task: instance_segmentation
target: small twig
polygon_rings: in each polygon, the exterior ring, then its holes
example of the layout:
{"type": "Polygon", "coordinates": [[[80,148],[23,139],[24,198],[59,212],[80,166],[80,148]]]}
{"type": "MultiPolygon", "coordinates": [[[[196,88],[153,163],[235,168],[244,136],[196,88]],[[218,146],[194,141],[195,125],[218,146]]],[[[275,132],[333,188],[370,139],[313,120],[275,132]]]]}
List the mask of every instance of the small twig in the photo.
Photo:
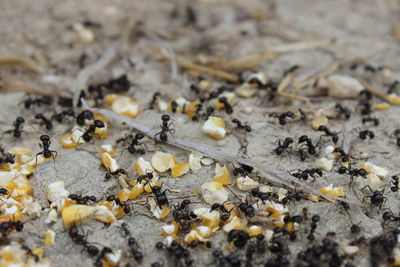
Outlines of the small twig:
{"type": "Polygon", "coordinates": [[[391,104],[396,104],[398,105],[400,103],[395,102],[386,94],[380,91],[376,88],[370,84],[366,83],[367,82],[362,82],[363,85],[366,90],[367,90],[378,97],[391,104]]]}
{"type": "MultiPolygon", "coordinates": [[[[287,174],[263,164],[252,160],[228,154],[201,143],[190,140],[170,137],[167,143],[189,151],[197,151],[209,157],[222,162],[229,162],[239,164],[243,164],[254,167],[260,171],[268,182],[281,186],[293,189],[298,188],[308,193],[321,196],[329,200],[335,199],[359,205],[361,205],[361,203],[353,198],[348,196],[348,200],[340,197],[335,197],[324,194],[306,184],[301,182],[287,174]]],[[[105,109],[96,110],[95,108],[91,110],[101,113],[107,117],[107,118],[122,122],[131,127],[132,127],[150,137],[153,138],[159,130],[148,126],[135,119],[130,118],[105,109]]],[[[83,105],[86,105],[85,101],[83,105]]]]}
{"type": "Polygon", "coordinates": [[[75,106],[78,102],[80,93],[81,90],[86,89],[87,84],[86,84],[90,77],[108,64],[113,59],[116,54],[117,50],[117,46],[115,45],[106,50],[99,60],[87,66],[79,72],[77,79],[76,79],[72,88],[73,96],[73,102],[75,106]]]}

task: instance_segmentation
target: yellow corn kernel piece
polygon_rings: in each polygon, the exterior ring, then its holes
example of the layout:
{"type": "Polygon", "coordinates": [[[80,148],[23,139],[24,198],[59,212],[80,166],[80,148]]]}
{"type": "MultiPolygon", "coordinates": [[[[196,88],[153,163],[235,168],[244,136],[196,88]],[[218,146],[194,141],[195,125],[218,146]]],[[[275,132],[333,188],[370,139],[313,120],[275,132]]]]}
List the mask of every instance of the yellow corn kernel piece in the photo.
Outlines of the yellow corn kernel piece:
{"type": "Polygon", "coordinates": [[[384,168],[376,165],[370,162],[365,162],[361,164],[360,167],[361,168],[365,169],[368,173],[373,173],[375,174],[382,179],[386,177],[388,175],[388,171],[384,168]]]}
{"type": "Polygon", "coordinates": [[[311,123],[311,127],[315,130],[319,130],[317,129],[321,126],[327,126],[329,122],[328,119],[325,114],[323,109],[318,109],[314,114],[314,118],[311,123]]]}
{"type": "Polygon", "coordinates": [[[174,113],[176,112],[180,113],[184,111],[184,107],[188,106],[191,103],[183,97],[182,96],[178,96],[171,100],[171,101],[168,105],[168,110],[172,110],[174,113]]]}
{"type": "Polygon", "coordinates": [[[164,172],[170,169],[175,166],[177,162],[176,161],[175,157],[171,154],[162,152],[158,152],[154,154],[151,160],[151,163],[155,170],[156,170],[159,172],[164,172]]]}
{"type": "Polygon", "coordinates": [[[249,98],[253,96],[256,92],[257,90],[253,85],[248,83],[244,83],[244,84],[236,89],[235,92],[239,97],[245,98],[249,98]]]}
{"type": "Polygon", "coordinates": [[[111,105],[119,96],[116,94],[109,94],[105,96],[103,100],[104,103],[108,105],[111,105]]]}
{"type": "Polygon", "coordinates": [[[101,222],[106,223],[112,223],[116,221],[117,220],[113,213],[105,206],[103,205],[97,205],[96,208],[97,208],[94,214],[94,219],[101,222]]]}
{"type": "Polygon", "coordinates": [[[66,134],[62,137],[60,141],[63,147],[68,149],[69,148],[74,148],[78,146],[79,144],[73,140],[72,135],[72,133],[68,133],[66,134]]]}
{"type": "Polygon", "coordinates": [[[223,227],[223,231],[227,233],[231,231],[232,230],[240,230],[244,229],[244,225],[240,218],[236,216],[233,216],[223,227]]]}
{"type": "Polygon", "coordinates": [[[216,174],[213,179],[214,182],[218,182],[222,184],[223,185],[227,185],[231,184],[231,180],[226,166],[221,167],[217,162],[216,166],[215,171],[216,174]]]}
{"type": "Polygon", "coordinates": [[[129,195],[129,199],[131,200],[135,199],[144,192],[144,186],[141,184],[136,184],[131,190],[129,195]]]}
{"type": "Polygon", "coordinates": [[[100,147],[100,151],[103,153],[107,152],[108,153],[113,157],[117,156],[116,155],[116,152],[114,148],[111,144],[105,144],[100,147]]]}
{"type": "Polygon", "coordinates": [[[64,226],[68,228],[74,224],[83,223],[89,219],[93,217],[98,208],[85,205],[72,205],[62,209],[62,218],[64,225],[64,226]]]}
{"type": "Polygon", "coordinates": [[[197,113],[199,105],[201,105],[200,101],[196,101],[198,100],[191,102],[189,105],[185,106],[185,108],[183,112],[189,117],[191,118],[195,116],[197,113]]]}
{"type": "Polygon", "coordinates": [[[44,255],[44,250],[41,248],[40,248],[36,247],[38,248],[33,248],[31,249],[32,253],[40,258],[42,258],[44,255]]]}
{"type": "Polygon", "coordinates": [[[106,255],[104,257],[104,262],[107,263],[102,266],[108,267],[112,267],[117,266],[119,261],[120,261],[121,255],[121,250],[114,250],[114,251],[110,253],[106,253],[106,255]]]}
{"type": "Polygon", "coordinates": [[[147,161],[142,158],[144,157],[140,157],[136,162],[134,165],[134,169],[138,176],[143,175],[149,172],[151,172],[153,173],[153,177],[157,175],[156,174],[151,164],[147,161]]]}
{"type": "Polygon", "coordinates": [[[149,200],[150,208],[150,210],[155,217],[160,220],[168,216],[170,212],[170,208],[167,206],[162,206],[162,208],[160,208],[157,204],[154,199],[150,199],[152,200],[149,200]]]}
{"type": "Polygon", "coordinates": [[[339,187],[333,188],[333,186],[332,184],[328,186],[320,189],[319,191],[324,194],[329,195],[336,197],[344,197],[345,195],[343,188],[344,187],[339,187]]]}
{"type": "Polygon", "coordinates": [[[128,200],[131,192],[129,189],[125,188],[121,189],[117,194],[117,197],[120,201],[125,202],[128,200]]]}
{"type": "Polygon", "coordinates": [[[104,166],[105,167],[112,172],[116,172],[115,171],[120,168],[119,167],[115,159],[108,153],[102,153],[102,155],[101,159],[104,166]]]}
{"type": "Polygon", "coordinates": [[[155,179],[151,179],[153,180],[147,183],[143,182],[142,183],[142,184],[145,183],[144,186],[144,191],[148,193],[152,193],[152,187],[158,186],[161,187],[161,184],[154,182],[152,181],[155,179]]]}
{"type": "Polygon", "coordinates": [[[189,165],[189,163],[181,163],[177,164],[171,168],[171,174],[173,178],[179,177],[185,174],[190,170],[189,165]]]}
{"type": "Polygon", "coordinates": [[[315,201],[313,202],[318,202],[320,200],[320,196],[319,195],[307,194],[307,198],[310,200],[315,201]]]}
{"type": "Polygon", "coordinates": [[[400,105],[400,96],[399,96],[395,94],[391,94],[390,96],[389,94],[387,101],[392,104],[399,105],[400,105]]]}
{"type": "Polygon", "coordinates": [[[22,147],[14,147],[10,149],[9,152],[15,155],[15,161],[17,164],[21,164],[26,162],[30,160],[30,159],[29,155],[32,154],[32,150],[28,148],[22,147]]]}
{"type": "Polygon", "coordinates": [[[384,110],[388,110],[390,107],[390,105],[386,103],[383,103],[379,104],[374,104],[373,107],[375,110],[383,111],[384,110]]]}
{"type": "Polygon", "coordinates": [[[221,183],[212,181],[213,182],[204,183],[202,186],[202,195],[204,200],[209,204],[219,203],[223,203],[227,201],[228,197],[228,191],[224,189],[222,184],[221,183]]]}
{"type": "Polygon", "coordinates": [[[235,97],[235,94],[231,92],[225,92],[222,94],[217,98],[212,101],[212,103],[213,107],[217,110],[223,109],[225,105],[218,100],[222,97],[224,97],[226,98],[228,103],[232,105],[235,97]]]}
{"type": "Polygon", "coordinates": [[[198,234],[196,230],[192,230],[185,236],[184,241],[185,242],[189,244],[193,242],[194,241],[200,241],[198,240],[202,241],[205,239],[203,238],[198,234]]]}
{"type": "Polygon", "coordinates": [[[52,246],[55,240],[56,233],[53,231],[52,230],[48,230],[45,234],[44,243],[45,246],[52,246]]]}
{"type": "Polygon", "coordinates": [[[139,103],[135,101],[134,101],[128,97],[124,96],[120,96],[112,102],[111,109],[115,112],[119,114],[134,118],[139,114],[139,103]]]}
{"type": "Polygon", "coordinates": [[[226,126],[224,120],[220,118],[210,116],[205,123],[202,128],[203,132],[212,138],[217,140],[221,140],[225,137],[226,133],[226,126]]]}
{"type": "Polygon", "coordinates": [[[179,228],[177,223],[175,221],[170,224],[165,224],[162,226],[161,227],[161,232],[163,236],[167,236],[174,235],[178,232],[179,228]]]}
{"type": "Polygon", "coordinates": [[[262,234],[262,229],[261,227],[256,225],[253,225],[251,226],[246,230],[250,236],[251,237],[256,236],[262,234]]]}

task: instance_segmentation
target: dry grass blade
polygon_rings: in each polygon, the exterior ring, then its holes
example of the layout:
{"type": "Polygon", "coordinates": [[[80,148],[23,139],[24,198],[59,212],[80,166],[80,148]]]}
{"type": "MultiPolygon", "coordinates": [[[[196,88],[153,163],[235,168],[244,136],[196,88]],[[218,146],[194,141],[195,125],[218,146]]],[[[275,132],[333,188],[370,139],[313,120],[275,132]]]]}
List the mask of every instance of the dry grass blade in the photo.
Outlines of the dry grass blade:
{"type": "Polygon", "coordinates": [[[42,73],[46,70],[45,69],[44,67],[29,59],[24,58],[15,56],[0,56],[0,65],[23,68],[31,70],[37,73],[42,73]]]}
{"type": "Polygon", "coordinates": [[[9,74],[5,72],[0,71],[0,93],[17,92],[24,92],[32,94],[41,95],[51,96],[52,94],[54,97],[54,94],[49,93],[36,88],[30,86],[16,79],[9,74]]]}
{"type": "MultiPolygon", "coordinates": [[[[334,199],[344,201],[358,205],[363,205],[356,199],[349,196],[346,199],[338,197],[333,197],[322,193],[306,184],[301,182],[287,174],[256,161],[235,156],[215,149],[207,145],[191,140],[175,138],[172,137],[168,139],[168,144],[190,151],[197,151],[205,155],[218,161],[249,165],[260,171],[265,177],[267,181],[276,185],[294,189],[299,189],[311,194],[318,195],[327,199],[332,200],[334,199]]],[[[127,125],[147,135],[149,137],[153,139],[158,130],[148,126],[139,121],[116,113],[111,111],[102,109],[100,110],[92,109],[93,111],[100,112],[109,119],[112,119],[120,122],[124,122],[127,125]]]]}

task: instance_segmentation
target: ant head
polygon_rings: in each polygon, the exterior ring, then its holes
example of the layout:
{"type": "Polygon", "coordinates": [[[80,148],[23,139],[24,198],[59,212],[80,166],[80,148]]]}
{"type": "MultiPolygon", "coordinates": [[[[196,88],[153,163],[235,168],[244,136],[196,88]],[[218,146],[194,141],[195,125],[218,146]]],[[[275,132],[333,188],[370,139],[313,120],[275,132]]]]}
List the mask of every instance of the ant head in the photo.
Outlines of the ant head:
{"type": "Polygon", "coordinates": [[[44,115],[40,113],[38,114],[36,114],[35,117],[36,119],[40,119],[44,117],[44,115]]]}
{"type": "Polygon", "coordinates": [[[144,138],[144,134],[140,133],[136,133],[135,136],[136,139],[139,140],[144,138]]]}
{"type": "Polygon", "coordinates": [[[42,142],[46,142],[50,141],[50,137],[47,135],[42,135],[41,137],[40,135],[40,139],[42,142]]]}
{"type": "Polygon", "coordinates": [[[100,120],[95,120],[94,122],[94,126],[97,128],[104,128],[105,126],[105,124],[100,120]]]}
{"type": "Polygon", "coordinates": [[[232,123],[239,123],[239,120],[238,119],[234,119],[233,118],[232,123]]]}
{"type": "Polygon", "coordinates": [[[170,120],[170,116],[166,114],[163,114],[161,118],[163,122],[164,121],[169,121],[170,120]]]}
{"type": "Polygon", "coordinates": [[[318,128],[319,131],[325,131],[329,129],[325,126],[323,124],[322,126],[321,124],[318,128]]]}
{"type": "Polygon", "coordinates": [[[17,123],[20,124],[25,122],[24,118],[22,117],[17,117],[16,120],[17,123]]]}
{"type": "Polygon", "coordinates": [[[224,96],[223,96],[219,98],[219,102],[222,103],[227,103],[227,98],[224,96]]]}

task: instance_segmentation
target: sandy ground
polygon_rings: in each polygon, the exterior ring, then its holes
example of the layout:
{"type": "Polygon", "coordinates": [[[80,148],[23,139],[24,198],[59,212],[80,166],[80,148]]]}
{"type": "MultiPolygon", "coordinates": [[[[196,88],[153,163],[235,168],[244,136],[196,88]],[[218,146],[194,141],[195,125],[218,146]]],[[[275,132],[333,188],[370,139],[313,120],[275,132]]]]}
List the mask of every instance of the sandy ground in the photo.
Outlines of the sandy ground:
{"type": "MultiPolygon", "coordinates": [[[[398,59],[400,49],[394,32],[398,26],[399,1],[346,0],[330,1],[296,0],[290,1],[190,1],[197,14],[197,26],[186,25],[185,7],[189,4],[185,1],[104,1],[26,1],[2,0],[0,4],[0,34],[1,38],[0,55],[43,59],[46,69],[42,74],[6,67],[0,69],[18,81],[52,94],[71,96],[71,88],[81,68],[78,63],[82,53],[86,55],[85,65],[95,61],[112,44],[123,44],[114,60],[91,78],[89,82],[102,82],[125,73],[134,84],[130,94],[146,108],[154,92],[160,91],[165,99],[180,95],[189,96],[190,75],[180,70],[174,75],[168,63],[158,61],[160,47],[168,47],[177,54],[193,60],[199,55],[210,55],[226,58],[234,58],[260,52],[278,45],[298,41],[308,42],[317,40],[334,41],[334,52],[323,49],[317,49],[287,53],[273,60],[266,61],[255,68],[273,79],[278,79],[284,70],[296,64],[308,68],[322,70],[337,60],[360,57],[373,66],[388,66],[390,80],[399,79],[400,63],[398,59]],[[88,44],[81,41],[69,28],[74,22],[92,21],[102,26],[93,28],[96,38],[95,42],[88,44]],[[120,37],[129,20],[140,21],[148,28],[146,33],[134,33],[126,43],[120,37]],[[167,36],[177,36],[171,41],[153,32],[159,32],[167,36]],[[128,59],[135,64],[133,68],[128,59]]],[[[50,182],[63,179],[68,190],[102,198],[120,189],[115,181],[103,182],[105,171],[100,165],[99,146],[104,143],[110,143],[129,132],[129,128],[114,122],[109,139],[85,145],[76,151],[63,149],[58,141],[70,126],[57,124],[53,130],[47,131],[30,120],[34,114],[41,112],[51,114],[53,110],[37,107],[28,110],[20,103],[28,97],[23,92],[2,94],[0,101],[1,132],[10,128],[17,115],[29,118],[22,140],[5,135],[0,142],[4,147],[25,146],[39,152],[39,135],[50,134],[53,141],[51,148],[59,152],[55,165],[50,161],[40,166],[31,178],[34,198],[45,208],[49,205],[45,197],[45,189],[50,182]]],[[[357,130],[363,128],[355,100],[340,100],[341,103],[357,111],[352,118],[352,145],[351,154],[357,163],[367,160],[390,170],[385,185],[387,201],[381,210],[367,205],[365,209],[354,205],[347,213],[336,203],[302,200],[289,205],[290,214],[300,214],[305,206],[311,214],[319,214],[322,218],[317,230],[317,240],[330,231],[336,231],[338,243],[344,244],[362,235],[368,239],[383,232],[381,213],[389,208],[397,215],[400,200],[389,189],[390,176],[397,173],[400,162],[399,149],[388,137],[399,125],[399,108],[394,106],[386,111],[373,112],[373,116],[380,119],[380,126],[372,127],[377,137],[371,141],[362,141],[357,138],[357,130]],[[353,223],[361,226],[362,232],[358,236],[350,234],[349,228],[353,223]]],[[[276,140],[289,136],[297,138],[305,133],[316,140],[321,135],[299,121],[283,127],[266,115],[272,111],[282,112],[300,107],[309,112],[321,107],[332,111],[337,99],[322,97],[307,105],[277,97],[273,102],[261,101],[264,95],[260,92],[256,98],[240,99],[232,116],[248,122],[254,130],[248,135],[248,157],[284,171],[299,168],[304,169],[313,165],[312,158],[301,163],[295,155],[280,158],[273,154],[276,140]]],[[[176,266],[164,253],[154,249],[154,244],[162,239],[159,228],[164,223],[152,218],[147,206],[135,205],[132,214],[107,227],[95,222],[83,226],[90,241],[124,251],[120,266],[130,261],[126,239],[120,233],[120,224],[125,222],[139,242],[144,255],[143,266],[147,266],[156,261],[164,262],[164,266],[176,266]]],[[[55,244],[44,249],[55,266],[90,266],[93,261],[79,246],[73,244],[60,220],[49,227],[58,233],[55,244]]],[[[240,147],[241,134],[229,134],[224,141],[216,141],[201,133],[201,123],[193,122],[184,115],[174,114],[176,137],[192,139],[236,155],[240,147]]],[[[214,176],[214,166],[204,166],[199,172],[187,174],[179,179],[162,178],[165,187],[183,190],[179,194],[186,195],[214,176]]],[[[23,234],[12,233],[11,238],[21,237],[28,246],[42,246],[43,235],[49,226],[43,223],[48,214],[43,214],[39,219],[27,221],[23,234]]],[[[345,192],[352,192],[348,185],[348,177],[331,172],[318,179],[313,185],[316,189],[331,184],[345,187],[345,192]]],[[[147,138],[149,151],[144,156],[148,161],[157,150],[171,152],[181,161],[185,161],[190,153],[167,145],[155,145],[147,138]]],[[[216,265],[211,256],[212,249],[194,249],[192,255],[196,266],[216,265]]],[[[143,110],[138,119],[152,127],[159,127],[161,114],[153,110],[143,110]]],[[[128,171],[130,179],[136,177],[131,166],[138,157],[125,153],[116,157],[120,165],[128,171]]],[[[368,266],[368,248],[363,248],[350,262],[360,266],[368,266]]],[[[289,245],[293,256],[307,244],[306,234],[300,234],[298,240],[289,245]]],[[[227,247],[226,236],[218,231],[212,239],[212,248],[227,247]]],[[[332,119],[329,127],[340,132],[343,128],[343,120],[332,119]]],[[[192,196],[193,207],[204,206],[199,196],[192,196]]],[[[268,252],[253,263],[257,265],[269,256],[268,252]]],[[[213,89],[224,82],[211,79],[213,89]]],[[[10,84],[9,80],[3,79],[3,88],[10,84]]],[[[347,68],[340,73],[354,74],[347,68]]],[[[221,116],[230,119],[222,111],[221,116]]],[[[375,97],[376,104],[382,102],[375,97]]]]}

